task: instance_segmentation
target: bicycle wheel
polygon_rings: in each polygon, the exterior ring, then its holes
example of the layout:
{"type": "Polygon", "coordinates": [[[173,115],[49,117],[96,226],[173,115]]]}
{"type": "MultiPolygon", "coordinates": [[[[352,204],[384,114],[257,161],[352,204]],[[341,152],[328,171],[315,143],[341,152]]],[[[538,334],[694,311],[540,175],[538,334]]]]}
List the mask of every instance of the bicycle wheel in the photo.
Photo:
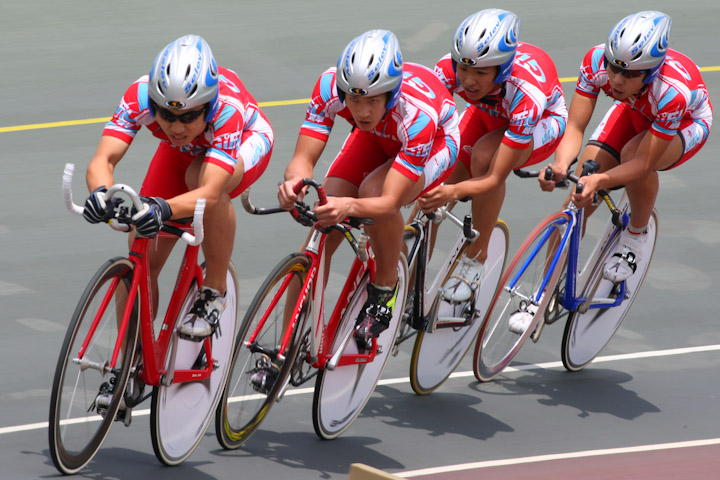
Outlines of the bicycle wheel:
{"type": "MultiPolygon", "coordinates": [[[[313,401],[313,423],[316,434],[323,439],[334,439],[343,433],[359,415],[373,392],[383,370],[394,343],[403,314],[408,286],[408,269],[405,257],[401,254],[398,264],[398,278],[399,284],[397,297],[390,326],[378,336],[378,352],[371,363],[337,366],[334,370],[322,369],[317,376],[313,401]]],[[[370,276],[366,274],[360,282],[343,315],[334,337],[331,352],[335,353],[341,345],[344,339],[354,328],[359,314],[367,297],[367,286],[370,276]]],[[[343,353],[349,355],[360,353],[356,341],[352,338],[347,344],[343,353]]]]}
{"type": "MultiPolygon", "coordinates": [[[[507,225],[503,221],[499,220],[493,230],[488,246],[488,257],[480,288],[476,295],[474,309],[466,304],[453,304],[440,299],[439,291],[431,313],[437,326],[434,332],[419,331],[417,335],[412,354],[410,368],[410,381],[414,392],[419,395],[429,394],[439,387],[457,367],[472,344],[482,324],[491,301],[496,293],[506,260],[509,234],[507,225]]],[[[452,262],[454,269],[462,252],[454,247],[450,252],[459,252],[452,262]]],[[[464,237],[461,233],[457,241],[464,242],[464,237]]],[[[446,282],[453,272],[452,268],[446,278],[446,282]]]]}
{"type": "Polygon", "coordinates": [[[133,264],[127,259],[118,257],[107,262],[99,269],[86,288],[75,310],[63,343],[55,371],[51,395],[48,432],[51,457],[56,468],[63,474],[74,474],[88,464],[102,444],[120,407],[129,376],[137,337],[137,310],[134,308],[121,348],[115,370],[109,368],[118,337],[119,314],[123,309],[127,290],[130,286],[133,274],[133,264]],[[109,388],[113,393],[111,401],[103,415],[98,414],[95,401],[101,390],[109,388]],[[85,342],[87,346],[80,359],[79,355],[85,342]],[[119,285],[124,285],[124,291],[118,292],[119,285]]]}
{"type": "MultiPolygon", "coordinates": [[[[153,448],[158,459],[166,465],[177,465],[189,457],[199,444],[212,421],[229,373],[237,329],[238,293],[237,277],[234,265],[230,262],[227,274],[226,307],[220,319],[219,327],[211,339],[212,348],[211,352],[215,367],[209,379],[178,383],[167,386],[156,386],[153,390],[151,409],[151,433],[153,448]]],[[[204,342],[189,341],[177,337],[177,352],[175,360],[175,369],[180,370],[202,367],[206,365],[204,342]]],[[[177,321],[182,320],[192,307],[197,295],[197,286],[194,281],[188,292],[177,321]]],[[[166,360],[169,361],[170,348],[166,360]]]]}
{"type": "Polygon", "coordinates": [[[234,449],[243,445],[258,428],[281,393],[285,389],[300,346],[299,340],[308,311],[308,299],[300,313],[292,342],[282,363],[262,352],[276,352],[283,337],[286,304],[291,303],[290,308],[296,303],[296,294],[288,291],[289,281],[299,288],[305,280],[311,264],[310,259],[302,253],[293,253],[280,262],[265,280],[248,308],[236,340],[230,373],[215,418],[216,436],[221,446],[226,449],[234,449]],[[247,344],[248,339],[257,329],[264,316],[268,316],[252,347],[247,344]],[[266,374],[267,383],[263,386],[252,382],[250,377],[257,379],[259,373],[266,374]]]}
{"type": "MultiPolygon", "coordinates": [[[[500,282],[500,286],[493,299],[488,313],[479,333],[475,348],[473,364],[474,373],[477,379],[482,382],[490,381],[508,365],[531,334],[542,317],[551,295],[543,295],[537,304],[532,300],[537,298],[549,268],[549,261],[554,258],[557,242],[567,231],[571,217],[561,211],[546,218],[531,232],[512,259],[500,282]],[[518,331],[515,327],[511,328],[510,321],[514,314],[531,314],[531,323],[523,330],[518,331]]],[[[552,292],[563,269],[564,262],[561,258],[545,286],[545,291],[552,292]]],[[[567,248],[561,255],[566,255],[567,248]]]]}
{"type": "MultiPolygon", "coordinates": [[[[657,212],[653,210],[648,227],[648,240],[642,253],[642,260],[639,264],[637,270],[626,282],[625,298],[621,304],[615,307],[590,309],[583,313],[573,312],[568,319],[563,336],[561,354],[563,364],[568,371],[578,371],[589,365],[610,340],[620,326],[635,299],[649,268],[656,242],[658,221],[657,212]]],[[[594,266],[587,268],[593,268],[581,297],[591,295],[594,289],[593,299],[603,298],[616,299],[619,292],[619,286],[603,278],[603,270],[607,258],[613,254],[619,237],[619,231],[614,228],[614,233],[606,243],[597,245],[596,249],[601,248],[602,252],[594,266]]]]}

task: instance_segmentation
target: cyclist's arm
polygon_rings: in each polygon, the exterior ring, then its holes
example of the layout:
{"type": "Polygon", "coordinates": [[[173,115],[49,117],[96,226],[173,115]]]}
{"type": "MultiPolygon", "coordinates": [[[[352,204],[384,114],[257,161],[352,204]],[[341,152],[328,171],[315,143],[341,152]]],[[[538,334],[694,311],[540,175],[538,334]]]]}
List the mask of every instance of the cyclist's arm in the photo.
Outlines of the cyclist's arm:
{"type": "Polygon", "coordinates": [[[382,221],[398,213],[403,205],[412,201],[414,197],[410,193],[416,186],[419,194],[420,185],[394,168],[390,168],[385,178],[380,196],[360,198],[344,197],[329,197],[326,205],[318,206],[315,210],[321,225],[330,225],[341,221],[348,216],[367,218],[371,218],[377,221],[382,221]]]}
{"type": "Polygon", "coordinates": [[[592,117],[595,106],[597,101],[597,97],[590,97],[576,93],[573,97],[570,107],[568,116],[568,120],[565,133],[556,150],[555,155],[554,167],[560,172],[565,173],[571,164],[578,156],[581,150],[585,131],[592,117]]]}
{"type": "Polygon", "coordinates": [[[659,163],[672,140],[661,139],[648,131],[640,142],[633,158],[624,161],[619,165],[604,172],[594,174],[582,180],[585,187],[582,195],[574,194],[573,201],[579,206],[585,206],[591,202],[596,191],[602,189],[606,190],[610,188],[631,183],[644,178],[653,171],[657,170],[659,163]]]}
{"type": "Polygon", "coordinates": [[[489,192],[505,182],[511,171],[519,166],[526,149],[520,149],[501,143],[492,160],[488,172],[485,176],[472,178],[456,184],[440,186],[423,196],[421,204],[424,211],[438,208],[451,201],[456,201],[468,197],[475,197],[489,192]]]}
{"type": "Polygon", "coordinates": [[[304,178],[312,178],[315,165],[323,152],[326,144],[325,140],[306,135],[300,134],[298,138],[293,156],[285,171],[284,176],[285,181],[279,186],[278,197],[280,204],[284,208],[291,208],[297,199],[297,195],[292,190],[293,186],[300,180],[304,178]]]}
{"type": "Polygon", "coordinates": [[[202,198],[206,200],[206,211],[208,211],[215,205],[222,194],[225,194],[225,188],[232,175],[229,171],[219,165],[205,161],[201,164],[198,180],[198,187],[190,191],[167,200],[172,210],[172,218],[176,219],[183,218],[192,217],[198,199],[202,198]]]}
{"type": "Polygon", "coordinates": [[[115,166],[121,159],[129,148],[129,144],[124,141],[112,136],[102,136],[95,153],[90,162],[86,174],[86,181],[90,192],[101,186],[109,187],[115,183],[113,175],[115,166]]]}

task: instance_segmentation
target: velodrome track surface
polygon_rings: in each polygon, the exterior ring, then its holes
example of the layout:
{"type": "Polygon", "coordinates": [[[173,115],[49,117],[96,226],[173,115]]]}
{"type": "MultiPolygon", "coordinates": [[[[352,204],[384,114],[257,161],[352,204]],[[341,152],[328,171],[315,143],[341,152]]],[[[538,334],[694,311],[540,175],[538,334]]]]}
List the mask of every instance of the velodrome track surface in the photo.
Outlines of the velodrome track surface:
{"type": "MultiPolygon", "coordinates": [[[[702,152],[681,168],[661,174],[660,237],[648,278],[624,325],[596,362],[580,374],[565,373],[558,359],[562,327],[548,326],[538,344],[527,344],[510,370],[489,385],[476,383],[467,357],[454,377],[429,397],[414,396],[407,380],[410,345],[388,362],[384,378],[359,419],[339,440],[322,443],[312,431],[312,388],[291,390],[243,450],[222,452],[211,431],[187,463],[175,468],[162,468],[152,453],[147,412],[139,408],[130,429],[116,424],[98,455],[81,477],[101,479],[345,478],[350,464],[357,461],[407,478],[716,478],[720,455],[718,286],[720,282],[720,226],[716,164],[720,146],[714,132],[702,152]]],[[[0,301],[3,329],[0,335],[0,478],[43,479],[57,474],[49,458],[46,425],[50,386],[61,341],[74,306],[88,279],[104,259],[125,253],[126,239],[105,227],[89,225],[65,211],[59,191],[64,163],[73,161],[82,172],[94,150],[104,122],[129,84],[148,70],[156,52],[185,32],[201,34],[210,42],[218,62],[235,70],[264,108],[275,130],[276,144],[269,169],[252,190],[256,204],[272,204],[276,184],[292,152],[312,85],[352,37],[371,28],[389,28],[397,34],[406,60],[431,65],[447,51],[455,27],[467,15],[487,6],[468,1],[337,2],[280,0],[263,2],[50,2],[6,2],[0,10],[4,70],[0,132],[3,166],[0,194],[0,301]]],[[[623,15],[646,8],[662,10],[673,17],[672,47],[686,53],[700,65],[712,99],[720,103],[720,78],[716,27],[720,6],[717,2],[579,2],[523,0],[505,6],[521,16],[521,40],[544,47],[555,60],[569,103],[580,59],[623,15]]],[[[252,219],[238,207],[238,228],[233,259],[238,268],[244,306],[275,262],[298,246],[306,234],[285,215],[252,219]]],[[[512,178],[502,216],[511,228],[511,254],[539,219],[558,207],[565,193],[542,194],[534,182],[512,178]]],[[[147,132],[140,134],[116,173],[118,181],[139,186],[156,143],[147,132]]],[[[318,172],[322,172],[348,131],[339,122],[318,172]]],[[[80,199],[84,183],[80,177],[73,183],[80,199]]],[[[598,111],[610,104],[602,99],[598,111]]]]}

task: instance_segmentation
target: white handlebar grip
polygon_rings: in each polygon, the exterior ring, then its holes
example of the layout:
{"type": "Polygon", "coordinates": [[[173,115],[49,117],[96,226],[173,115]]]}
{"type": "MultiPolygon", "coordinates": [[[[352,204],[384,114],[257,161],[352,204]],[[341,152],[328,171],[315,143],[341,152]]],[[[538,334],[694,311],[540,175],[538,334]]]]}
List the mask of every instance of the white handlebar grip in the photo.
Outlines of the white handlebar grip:
{"type": "Polygon", "coordinates": [[[183,233],[182,238],[188,245],[195,246],[200,245],[204,238],[204,231],[203,220],[206,201],[204,198],[198,198],[195,208],[193,221],[194,231],[194,236],[187,232],[183,233]]]}
{"type": "Polygon", "coordinates": [[[243,207],[247,212],[251,214],[255,214],[256,212],[256,207],[252,205],[252,204],[249,199],[250,192],[250,188],[248,188],[240,195],[241,203],[243,207]]]}
{"type": "Polygon", "coordinates": [[[74,164],[70,163],[66,163],[63,175],[62,186],[63,194],[66,207],[70,212],[79,216],[82,216],[84,208],[74,204],[72,197],[72,180],[74,172],[74,164]]]}

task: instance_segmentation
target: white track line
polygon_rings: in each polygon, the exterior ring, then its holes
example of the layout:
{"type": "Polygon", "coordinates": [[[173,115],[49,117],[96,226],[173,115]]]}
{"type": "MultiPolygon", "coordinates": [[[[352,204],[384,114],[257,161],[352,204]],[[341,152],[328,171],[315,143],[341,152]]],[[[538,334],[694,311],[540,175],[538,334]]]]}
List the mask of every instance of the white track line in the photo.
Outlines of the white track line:
{"type": "MultiPolygon", "coordinates": [[[[720,344],[702,346],[652,351],[597,357],[592,363],[598,363],[627,360],[698,353],[720,350],[720,344]]],[[[514,367],[508,367],[503,371],[507,373],[513,372],[562,367],[562,362],[547,362],[547,363],[523,365],[514,367]]],[[[47,428],[48,422],[36,423],[0,428],[0,435],[47,428]]],[[[409,382],[409,377],[400,377],[402,378],[383,379],[379,381],[377,385],[389,385],[409,382]]],[[[312,393],[315,389],[311,387],[288,390],[284,395],[289,396],[312,393]]],[[[473,371],[454,372],[449,378],[461,378],[473,376],[473,371]]],[[[151,409],[133,410],[133,417],[149,415],[151,409]]],[[[248,397],[233,397],[228,401],[235,402],[244,401],[248,397]]],[[[86,419],[71,420],[71,422],[92,421],[100,417],[90,417],[86,419]]]]}
{"type": "Polygon", "coordinates": [[[568,459],[607,455],[644,452],[713,445],[720,444],[720,438],[711,439],[660,444],[586,451],[556,454],[479,462],[431,468],[395,473],[394,475],[405,478],[428,475],[477,469],[492,467],[503,466],[568,459]]]}

